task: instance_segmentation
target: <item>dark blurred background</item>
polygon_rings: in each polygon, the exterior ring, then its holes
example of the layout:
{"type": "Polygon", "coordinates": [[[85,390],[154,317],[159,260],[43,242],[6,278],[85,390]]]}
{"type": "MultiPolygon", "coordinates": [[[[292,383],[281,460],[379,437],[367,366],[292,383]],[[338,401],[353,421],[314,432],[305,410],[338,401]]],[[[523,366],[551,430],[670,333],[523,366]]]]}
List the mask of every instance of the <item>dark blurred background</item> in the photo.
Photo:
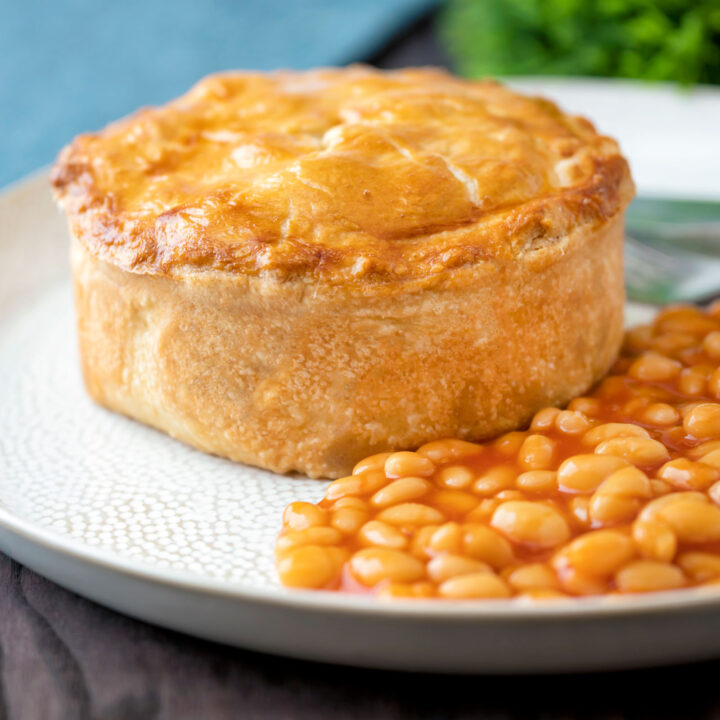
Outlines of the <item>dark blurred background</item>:
{"type": "Polygon", "coordinates": [[[59,148],[79,132],[94,129],[142,105],[160,103],[180,94],[205,73],[231,68],[299,68],[363,61],[386,67],[420,64],[444,64],[465,75],[583,75],[633,77],[690,84],[720,82],[720,0],[448,0],[174,0],[168,3],[157,0],[0,0],[0,187],[51,161],[59,148]]]}

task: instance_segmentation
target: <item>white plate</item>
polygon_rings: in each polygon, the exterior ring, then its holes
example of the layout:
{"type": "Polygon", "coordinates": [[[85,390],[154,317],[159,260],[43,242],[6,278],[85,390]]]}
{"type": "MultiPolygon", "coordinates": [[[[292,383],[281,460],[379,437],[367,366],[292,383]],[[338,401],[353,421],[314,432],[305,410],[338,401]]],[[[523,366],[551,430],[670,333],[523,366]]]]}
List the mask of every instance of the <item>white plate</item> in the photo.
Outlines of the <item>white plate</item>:
{"type": "Polygon", "coordinates": [[[690,89],[660,83],[650,84],[627,80],[546,78],[508,79],[508,83],[524,92],[544,95],[551,98],[567,111],[584,115],[592,120],[598,129],[618,139],[628,159],[640,194],[720,200],[720,89],[706,85],[690,89]]]}
{"type": "Polygon", "coordinates": [[[152,430],[93,405],[83,392],[76,354],[64,224],[50,200],[46,176],[42,173],[0,195],[0,548],[51,579],[105,605],[150,622],[230,644],[292,656],[375,667],[452,672],[538,672],[627,667],[720,656],[720,599],[709,591],[691,591],[628,599],[591,599],[538,606],[499,602],[446,603],[410,602],[384,603],[368,598],[328,593],[287,592],[274,580],[272,550],[283,507],[293,499],[317,500],[324,492],[324,482],[278,476],[202,454],[152,430]]]}

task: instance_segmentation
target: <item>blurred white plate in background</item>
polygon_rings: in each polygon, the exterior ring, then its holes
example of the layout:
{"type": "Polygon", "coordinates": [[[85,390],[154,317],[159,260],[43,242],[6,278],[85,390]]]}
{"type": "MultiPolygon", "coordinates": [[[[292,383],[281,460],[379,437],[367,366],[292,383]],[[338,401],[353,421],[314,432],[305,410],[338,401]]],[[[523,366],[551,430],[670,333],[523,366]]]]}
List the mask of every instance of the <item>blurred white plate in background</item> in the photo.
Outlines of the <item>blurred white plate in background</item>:
{"type": "Polygon", "coordinates": [[[507,79],[508,84],[526,93],[546,96],[559,104],[564,110],[589,117],[602,133],[610,135],[619,140],[624,153],[629,159],[639,194],[675,197],[693,197],[699,199],[720,199],[720,89],[706,86],[693,89],[686,89],[663,83],[653,84],[622,80],[554,78],[507,79]]]}

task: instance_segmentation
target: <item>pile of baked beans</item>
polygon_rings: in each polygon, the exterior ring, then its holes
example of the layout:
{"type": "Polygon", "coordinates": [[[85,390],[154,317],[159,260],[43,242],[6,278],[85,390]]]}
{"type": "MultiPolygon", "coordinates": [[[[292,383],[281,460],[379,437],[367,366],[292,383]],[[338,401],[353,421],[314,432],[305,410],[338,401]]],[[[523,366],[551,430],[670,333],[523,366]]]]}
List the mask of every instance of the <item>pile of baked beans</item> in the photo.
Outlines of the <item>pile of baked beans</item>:
{"type": "Polygon", "coordinates": [[[659,314],[653,324],[627,331],[623,350],[611,373],[588,395],[574,399],[565,410],[551,407],[538,411],[527,431],[511,432],[480,445],[451,438],[428,443],[414,452],[380,453],[359,462],[350,476],[331,482],[321,503],[294,502],[286,508],[276,548],[277,568],[281,583],[294,587],[374,593],[386,597],[470,599],[520,596],[538,599],[618,593],[638,593],[720,583],[720,304],[703,311],[693,307],[670,307],[659,314]]]}

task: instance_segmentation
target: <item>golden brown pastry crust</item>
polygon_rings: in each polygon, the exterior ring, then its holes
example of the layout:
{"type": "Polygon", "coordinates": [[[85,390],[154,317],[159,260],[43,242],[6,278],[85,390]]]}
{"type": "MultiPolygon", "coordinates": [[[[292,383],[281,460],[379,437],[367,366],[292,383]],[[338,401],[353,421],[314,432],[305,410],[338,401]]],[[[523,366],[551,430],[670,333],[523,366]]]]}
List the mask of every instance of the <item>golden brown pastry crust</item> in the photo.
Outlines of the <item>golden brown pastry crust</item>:
{"type": "Polygon", "coordinates": [[[209,78],[166,108],[143,111],[94,135],[81,136],[61,154],[52,176],[58,197],[68,212],[82,364],[88,391],[99,403],[161,429],[201,449],[280,472],[296,470],[315,476],[337,477],[373,451],[414,447],[443,435],[480,439],[523,424],[542,405],[565,402],[597,381],[612,363],[621,341],[623,294],[622,261],[623,214],[633,190],[626,162],[613,141],[596,134],[589,122],[564,115],[545,100],[524,98],[490,82],[471,83],[434,70],[381,71],[353,68],[305,73],[231,74],[209,78]]]}
{"type": "Polygon", "coordinates": [[[477,440],[522,425],[541,407],[566,401],[588,388],[606,372],[618,351],[623,328],[622,217],[599,232],[576,231],[572,238],[501,267],[485,262],[456,270],[434,287],[409,292],[399,284],[387,293],[363,296],[343,285],[309,286],[301,280],[286,281],[209,272],[178,280],[128,272],[93,256],[77,239],[73,243],[73,266],[84,377],[90,394],[103,405],[143,421],[201,449],[280,472],[298,470],[312,476],[336,477],[348,473],[356,461],[376,451],[413,447],[447,435],[477,440]]]}
{"type": "Polygon", "coordinates": [[[56,194],[69,215],[73,232],[97,257],[134,272],[173,275],[208,269],[328,282],[372,282],[430,278],[450,268],[485,260],[509,261],[539,245],[551,243],[582,225],[596,226],[623,210],[633,192],[628,168],[614,141],[597,134],[587,120],[566,115],[547,100],[523,97],[491,81],[471,82],[431,68],[383,72],[364,67],[305,72],[231,73],[207,77],[184,96],[164,107],[142,110],[98,133],[80,136],[62,152],[52,173],[56,194]]]}

